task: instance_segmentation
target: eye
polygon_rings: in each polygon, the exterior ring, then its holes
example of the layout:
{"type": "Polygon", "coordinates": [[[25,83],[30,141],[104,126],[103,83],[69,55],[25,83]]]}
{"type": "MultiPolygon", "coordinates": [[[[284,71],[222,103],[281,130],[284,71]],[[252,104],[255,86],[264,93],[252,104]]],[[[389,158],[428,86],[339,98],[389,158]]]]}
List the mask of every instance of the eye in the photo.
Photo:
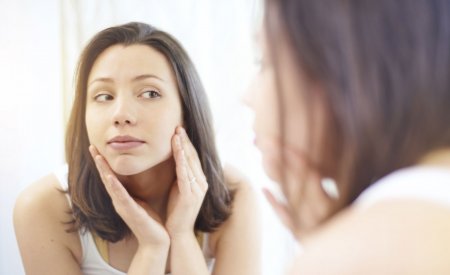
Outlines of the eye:
{"type": "Polygon", "coordinates": [[[94,97],[95,102],[96,101],[103,102],[110,100],[114,99],[113,98],[111,95],[107,94],[99,94],[94,97]]]}
{"type": "Polygon", "coordinates": [[[152,90],[148,90],[144,92],[140,95],[140,96],[144,98],[157,98],[161,97],[160,93],[156,92],[158,91],[152,90]]]}

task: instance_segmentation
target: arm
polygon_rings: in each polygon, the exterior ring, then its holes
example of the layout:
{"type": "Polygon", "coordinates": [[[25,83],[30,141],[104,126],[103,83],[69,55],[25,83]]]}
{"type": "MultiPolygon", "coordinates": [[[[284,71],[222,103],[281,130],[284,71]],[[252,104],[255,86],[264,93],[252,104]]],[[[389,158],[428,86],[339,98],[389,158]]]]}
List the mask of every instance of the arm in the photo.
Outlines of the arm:
{"type": "Polygon", "coordinates": [[[106,161],[92,145],[89,149],[95,161],[98,170],[107,191],[110,196],[116,211],[128,226],[135,236],[138,242],[138,249],[134,256],[128,271],[128,275],[149,274],[164,274],[170,243],[169,237],[165,229],[159,221],[157,216],[151,208],[144,202],[132,198],[125,188],[116,177],[106,161]]]}
{"type": "Polygon", "coordinates": [[[208,187],[196,150],[190,141],[184,129],[178,127],[175,135],[172,140],[172,145],[176,168],[177,179],[170,192],[168,206],[168,217],[166,223],[166,227],[171,239],[171,272],[175,275],[204,275],[209,274],[203,254],[194,234],[194,224],[200,209],[208,187]]]}
{"type": "Polygon", "coordinates": [[[16,201],[14,212],[14,225],[16,237],[18,244],[26,274],[81,274],[80,266],[78,262],[81,256],[81,250],[78,235],[76,233],[67,233],[68,226],[62,223],[69,221],[71,217],[67,213],[69,206],[67,201],[63,194],[57,190],[58,186],[57,180],[52,176],[47,176],[30,186],[20,194],[16,201]]]}
{"type": "MultiPolygon", "coordinates": [[[[235,197],[233,203],[233,212],[227,221],[215,232],[211,234],[210,240],[215,243],[214,255],[216,260],[213,272],[214,275],[227,275],[231,274],[240,275],[257,275],[261,274],[260,265],[261,267],[261,244],[259,210],[257,196],[252,188],[240,178],[232,182],[238,182],[235,197]]],[[[171,239],[171,256],[172,270],[173,274],[209,274],[206,265],[203,253],[193,233],[183,235],[173,236],[171,239]]]]}
{"type": "Polygon", "coordinates": [[[261,274],[261,229],[259,205],[257,195],[253,189],[245,182],[240,178],[233,204],[233,212],[229,219],[215,232],[217,240],[215,247],[215,256],[216,260],[213,273],[215,275],[226,275],[230,274],[241,275],[257,275],[261,274]]]}
{"type": "Polygon", "coordinates": [[[182,235],[175,236],[171,238],[171,264],[172,274],[177,275],[177,274],[196,275],[204,275],[209,274],[205,260],[204,256],[197,240],[193,232],[182,235]]]}
{"type": "Polygon", "coordinates": [[[128,275],[137,274],[165,274],[165,267],[167,259],[168,247],[157,247],[154,249],[148,248],[144,248],[140,246],[137,251],[132,261],[129,269],[127,273],[128,275]]]}
{"type": "Polygon", "coordinates": [[[448,208],[422,201],[406,200],[394,200],[380,202],[365,210],[355,209],[345,210],[311,235],[303,240],[303,252],[296,260],[290,274],[381,274],[450,274],[450,263],[447,257],[450,246],[450,224],[448,208]]]}

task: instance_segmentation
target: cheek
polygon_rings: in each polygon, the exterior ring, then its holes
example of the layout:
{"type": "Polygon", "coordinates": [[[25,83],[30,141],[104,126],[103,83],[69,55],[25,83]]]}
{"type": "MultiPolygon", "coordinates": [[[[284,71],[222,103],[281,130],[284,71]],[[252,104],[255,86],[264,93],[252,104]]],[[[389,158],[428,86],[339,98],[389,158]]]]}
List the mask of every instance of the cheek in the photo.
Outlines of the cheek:
{"type": "Polygon", "coordinates": [[[253,93],[251,99],[253,108],[255,115],[255,131],[259,134],[257,135],[279,137],[280,124],[279,115],[280,115],[277,96],[272,73],[268,72],[262,74],[257,78],[252,86],[253,93]]]}
{"type": "Polygon", "coordinates": [[[148,122],[148,132],[152,133],[154,145],[161,146],[161,149],[164,148],[164,151],[171,150],[171,140],[175,132],[176,126],[182,125],[181,112],[179,111],[172,112],[162,112],[157,116],[152,115],[154,119],[148,122]]]}
{"type": "Polygon", "coordinates": [[[85,117],[85,124],[88,136],[90,143],[97,146],[98,141],[97,141],[100,137],[99,132],[103,131],[102,130],[101,124],[102,125],[100,121],[101,120],[100,116],[93,114],[93,112],[88,109],[87,109],[85,117]]]}

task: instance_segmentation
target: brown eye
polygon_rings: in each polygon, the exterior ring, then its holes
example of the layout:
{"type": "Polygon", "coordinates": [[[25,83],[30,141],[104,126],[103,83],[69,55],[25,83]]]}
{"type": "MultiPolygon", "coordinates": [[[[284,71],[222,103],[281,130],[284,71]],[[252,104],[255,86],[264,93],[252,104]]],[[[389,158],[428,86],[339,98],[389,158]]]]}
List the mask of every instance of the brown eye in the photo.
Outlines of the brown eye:
{"type": "Polygon", "coordinates": [[[156,91],[154,90],[150,90],[143,92],[141,95],[142,97],[147,98],[158,98],[162,96],[156,91]]]}
{"type": "Polygon", "coordinates": [[[113,98],[111,95],[107,94],[99,94],[95,96],[94,99],[96,101],[102,102],[110,100],[114,99],[113,98]]]}

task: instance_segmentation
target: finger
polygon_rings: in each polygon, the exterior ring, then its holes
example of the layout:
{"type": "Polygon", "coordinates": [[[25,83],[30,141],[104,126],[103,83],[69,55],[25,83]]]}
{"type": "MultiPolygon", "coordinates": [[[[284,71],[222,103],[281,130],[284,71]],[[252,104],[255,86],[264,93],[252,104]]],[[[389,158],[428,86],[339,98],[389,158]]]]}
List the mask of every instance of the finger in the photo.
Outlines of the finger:
{"type": "Polygon", "coordinates": [[[198,154],[195,148],[191,142],[186,132],[183,127],[178,127],[177,132],[181,138],[181,145],[183,149],[187,152],[186,156],[188,165],[196,179],[202,191],[204,192],[208,189],[208,185],[206,176],[205,176],[199,159],[198,154]]]}
{"type": "Polygon", "coordinates": [[[202,193],[200,186],[200,182],[202,182],[202,179],[197,177],[196,176],[193,171],[190,165],[189,166],[189,161],[187,160],[186,155],[183,155],[185,161],[185,165],[188,182],[188,184],[192,192],[193,193],[199,195],[202,193]]]}
{"type": "Polygon", "coordinates": [[[96,166],[98,171],[106,190],[110,196],[113,200],[114,202],[115,196],[114,189],[111,188],[113,181],[109,180],[110,177],[115,178],[114,174],[110,174],[107,172],[106,165],[107,167],[106,161],[101,155],[97,155],[94,160],[95,160],[96,166]]]}
{"type": "Polygon", "coordinates": [[[187,194],[192,191],[189,185],[189,178],[187,170],[187,163],[184,150],[183,149],[181,145],[181,139],[179,135],[175,133],[172,140],[172,144],[174,156],[176,167],[177,182],[179,190],[181,194],[187,194]]]}
{"type": "Polygon", "coordinates": [[[106,178],[108,182],[106,185],[110,195],[113,202],[114,207],[117,213],[121,216],[124,221],[130,228],[134,233],[138,233],[141,228],[145,227],[145,223],[149,223],[158,222],[158,219],[155,219],[156,215],[150,209],[146,203],[142,201],[136,201],[128,192],[119,180],[111,175],[106,178]]]}
{"type": "Polygon", "coordinates": [[[93,159],[95,158],[95,156],[99,154],[97,150],[94,145],[90,145],[89,147],[89,151],[93,159]]]}
{"type": "Polygon", "coordinates": [[[301,226],[302,230],[306,230],[319,221],[323,220],[330,212],[334,202],[326,193],[323,189],[321,183],[322,178],[316,166],[309,162],[305,156],[292,148],[285,148],[284,154],[285,154],[287,175],[284,183],[283,190],[285,194],[293,216],[295,227],[301,226]]]}
{"type": "Polygon", "coordinates": [[[190,140],[189,136],[188,136],[186,131],[183,127],[179,126],[178,125],[176,132],[181,136],[182,140],[182,144],[186,151],[188,156],[188,158],[197,158],[198,160],[198,155],[196,150],[191,141],[190,140]]]}
{"type": "Polygon", "coordinates": [[[196,177],[192,170],[188,167],[187,166],[187,170],[189,179],[189,183],[192,193],[198,195],[196,196],[203,197],[204,195],[206,190],[204,190],[203,183],[204,181],[200,178],[196,177]]]}
{"type": "Polygon", "coordinates": [[[311,206],[311,211],[313,216],[320,220],[321,220],[327,216],[337,199],[328,196],[321,184],[322,179],[317,175],[315,175],[310,178],[311,179],[306,187],[304,192],[306,197],[308,197],[308,201],[311,206]]]}
{"type": "Polygon", "coordinates": [[[106,176],[110,174],[114,174],[112,170],[109,166],[104,158],[93,145],[89,145],[89,150],[93,158],[100,176],[104,184],[108,181],[107,180],[106,176]]]}
{"type": "Polygon", "coordinates": [[[91,154],[95,155],[94,160],[98,171],[104,185],[108,193],[113,200],[114,203],[115,197],[118,194],[122,197],[123,190],[118,193],[113,193],[117,191],[117,188],[113,189],[112,188],[113,185],[116,185],[116,182],[118,182],[120,186],[127,194],[129,197],[128,193],[123,186],[118,180],[117,178],[103,156],[99,154],[95,147],[94,146],[90,146],[90,148],[91,154]],[[113,178],[112,182],[109,178],[113,178]]]}
{"type": "Polygon", "coordinates": [[[134,203],[134,200],[123,186],[118,180],[117,178],[111,175],[108,175],[107,178],[108,183],[106,185],[110,191],[111,194],[114,201],[115,199],[116,203],[119,203],[121,207],[126,206],[131,206],[130,202],[133,201],[134,203]]]}
{"type": "Polygon", "coordinates": [[[316,173],[306,159],[304,155],[297,151],[292,148],[284,148],[283,152],[285,159],[285,180],[282,184],[283,192],[287,199],[289,204],[295,208],[296,204],[302,202],[305,194],[305,189],[310,187],[308,185],[314,182],[312,179],[316,173]]]}
{"type": "Polygon", "coordinates": [[[277,215],[285,226],[292,232],[294,233],[295,229],[293,221],[288,209],[286,205],[279,202],[272,193],[272,192],[265,188],[263,188],[263,192],[266,198],[274,210],[277,215]]]}
{"type": "MultiPolygon", "coordinates": [[[[195,148],[185,130],[182,126],[177,128],[177,133],[180,135],[182,148],[185,150],[188,163],[194,170],[198,170],[202,171],[202,169],[198,154],[195,148]]],[[[204,181],[206,179],[203,174],[204,181]]]]}

